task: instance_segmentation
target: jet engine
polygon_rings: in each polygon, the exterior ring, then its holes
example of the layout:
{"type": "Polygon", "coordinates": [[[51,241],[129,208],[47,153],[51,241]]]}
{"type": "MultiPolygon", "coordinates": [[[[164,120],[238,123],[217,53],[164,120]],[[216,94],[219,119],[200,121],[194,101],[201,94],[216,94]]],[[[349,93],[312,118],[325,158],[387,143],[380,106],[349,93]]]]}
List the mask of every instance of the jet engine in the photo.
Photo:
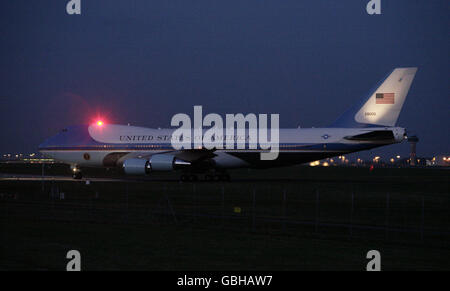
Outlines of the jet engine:
{"type": "Polygon", "coordinates": [[[157,154],[150,157],[150,159],[144,159],[134,158],[128,159],[123,162],[123,168],[125,173],[129,175],[144,175],[148,174],[153,171],[168,171],[175,170],[187,167],[191,165],[190,162],[179,159],[172,155],[164,154],[157,154]]]}

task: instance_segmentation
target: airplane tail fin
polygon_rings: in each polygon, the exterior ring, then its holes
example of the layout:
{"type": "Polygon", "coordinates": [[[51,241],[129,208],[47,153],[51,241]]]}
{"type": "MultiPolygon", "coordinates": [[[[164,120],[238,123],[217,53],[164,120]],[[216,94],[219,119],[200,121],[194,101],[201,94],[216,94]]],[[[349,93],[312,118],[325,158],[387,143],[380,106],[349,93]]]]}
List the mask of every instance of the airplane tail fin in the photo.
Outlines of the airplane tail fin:
{"type": "Polygon", "coordinates": [[[418,69],[413,67],[411,68],[396,68],[374,88],[371,92],[356,105],[350,108],[333,123],[330,127],[360,127],[381,126],[395,126],[401,110],[413,80],[418,69]]]}

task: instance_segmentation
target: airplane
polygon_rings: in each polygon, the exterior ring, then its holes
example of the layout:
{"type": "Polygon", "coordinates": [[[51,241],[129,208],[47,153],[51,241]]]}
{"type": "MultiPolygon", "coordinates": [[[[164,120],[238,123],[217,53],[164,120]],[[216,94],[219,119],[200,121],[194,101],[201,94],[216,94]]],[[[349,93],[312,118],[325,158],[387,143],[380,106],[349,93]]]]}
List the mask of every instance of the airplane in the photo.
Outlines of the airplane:
{"type": "Polygon", "coordinates": [[[328,127],[324,128],[296,128],[279,130],[279,154],[276,160],[260,160],[261,149],[215,149],[209,150],[204,148],[184,149],[176,150],[170,142],[171,136],[175,129],[155,129],[126,125],[110,124],[99,121],[93,124],[71,126],[62,130],[39,145],[39,151],[46,156],[71,165],[74,179],[82,179],[81,167],[89,167],[122,168],[124,173],[130,175],[150,175],[158,171],[181,171],[181,181],[196,181],[199,174],[205,174],[205,180],[230,180],[226,170],[234,168],[265,168],[296,165],[397,143],[407,139],[406,129],[395,125],[417,70],[414,66],[408,68],[395,68],[372,90],[328,127]]]}

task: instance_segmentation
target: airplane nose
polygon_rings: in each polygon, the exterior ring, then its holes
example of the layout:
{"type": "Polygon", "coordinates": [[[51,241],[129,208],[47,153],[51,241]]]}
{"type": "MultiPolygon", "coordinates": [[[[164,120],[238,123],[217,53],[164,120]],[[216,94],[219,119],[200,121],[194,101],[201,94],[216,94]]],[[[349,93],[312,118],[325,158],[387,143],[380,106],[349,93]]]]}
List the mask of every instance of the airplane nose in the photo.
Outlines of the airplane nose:
{"type": "Polygon", "coordinates": [[[61,133],[59,133],[57,134],[52,136],[43,141],[42,143],[38,145],[38,151],[42,153],[45,156],[49,158],[54,158],[52,152],[58,145],[59,144],[61,144],[61,133]]]}
{"type": "Polygon", "coordinates": [[[41,143],[38,147],[39,151],[43,150],[48,149],[57,145],[60,141],[60,133],[57,134],[48,138],[41,143]]]}
{"type": "Polygon", "coordinates": [[[38,151],[44,156],[48,158],[52,158],[51,154],[47,151],[51,145],[50,140],[52,138],[49,138],[45,140],[40,144],[38,146],[38,151]]]}
{"type": "Polygon", "coordinates": [[[46,140],[40,144],[38,145],[38,149],[39,151],[43,150],[48,147],[48,139],[46,140]]]}
{"type": "Polygon", "coordinates": [[[50,137],[41,143],[38,147],[40,151],[45,150],[51,150],[63,147],[70,147],[82,145],[88,145],[96,142],[92,139],[89,134],[87,125],[79,125],[77,126],[73,126],[66,128],[62,129],[59,133],[50,137]]]}

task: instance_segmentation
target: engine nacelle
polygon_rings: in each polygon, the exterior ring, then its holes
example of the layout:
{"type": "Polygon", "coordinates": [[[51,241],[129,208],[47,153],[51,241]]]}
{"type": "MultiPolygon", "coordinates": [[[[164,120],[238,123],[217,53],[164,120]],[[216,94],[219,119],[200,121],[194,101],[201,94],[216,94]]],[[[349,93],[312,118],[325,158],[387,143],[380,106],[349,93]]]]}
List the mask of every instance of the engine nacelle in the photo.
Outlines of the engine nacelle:
{"type": "Polygon", "coordinates": [[[128,159],[123,162],[123,168],[125,173],[129,175],[144,175],[150,173],[151,169],[150,165],[148,160],[144,159],[132,158],[134,159],[128,159]]]}
{"type": "Polygon", "coordinates": [[[158,154],[151,156],[150,160],[136,158],[130,159],[125,160],[123,164],[123,168],[126,174],[133,175],[144,175],[148,174],[152,171],[167,171],[176,170],[182,168],[187,167],[191,165],[191,163],[177,158],[172,155],[168,154],[158,154]]]}

